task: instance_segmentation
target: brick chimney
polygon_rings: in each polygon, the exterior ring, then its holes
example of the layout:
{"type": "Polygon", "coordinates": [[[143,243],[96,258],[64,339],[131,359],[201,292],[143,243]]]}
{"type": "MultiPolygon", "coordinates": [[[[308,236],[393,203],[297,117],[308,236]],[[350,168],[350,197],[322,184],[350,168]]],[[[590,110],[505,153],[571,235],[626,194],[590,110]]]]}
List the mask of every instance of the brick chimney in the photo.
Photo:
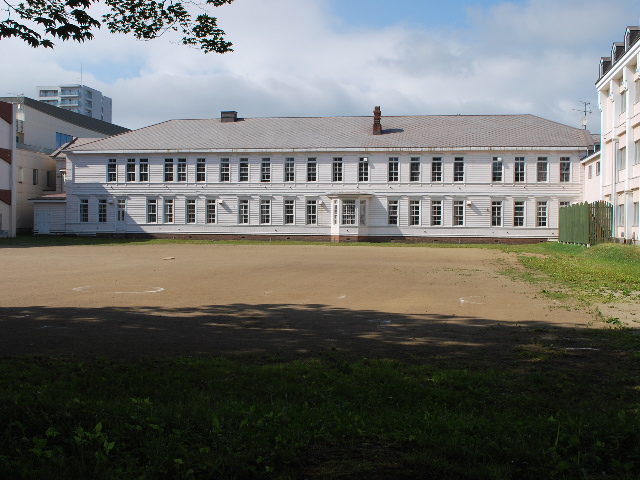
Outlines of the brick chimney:
{"type": "Polygon", "coordinates": [[[235,111],[222,111],[221,114],[221,122],[225,123],[228,122],[236,122],[237,120],[237,112],[235,111]]]}
{"type": "Polygon", "coordinates": [[[373,113],[374,113],[373,134],[374,135],[378,135],[382,134],[381,117],[381,113],[380,106],[376,106],[373,113]]]}

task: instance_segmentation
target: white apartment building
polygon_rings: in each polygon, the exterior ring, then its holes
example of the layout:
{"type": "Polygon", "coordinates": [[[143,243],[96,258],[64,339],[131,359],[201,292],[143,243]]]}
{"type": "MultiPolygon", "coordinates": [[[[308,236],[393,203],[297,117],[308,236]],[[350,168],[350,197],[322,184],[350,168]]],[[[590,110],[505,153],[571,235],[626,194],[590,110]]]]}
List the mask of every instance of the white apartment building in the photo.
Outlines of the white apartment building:
{"type": "Polygon", "coordinates": [[[42,199],[36,203],[36,215],[48,212],[49,224],[36,225],[36,233],[165,236],[198,236],[202,238],[301,238],[327,240],[502,242],[544,241],[557,238],[559,207],[582,200],[583,178],[580,162],[594,146],[590,133],[530,115],[424,116],[392,116],[383,118],[378,107],[372,117],[284,118],[239,118],[235,112],[222,112],[221,118],[204,120],[173,120],[101,140],[80,139],[65,148],[67,184],[66,198],[42,199]]]}
{"type": "Polygon", "coordinates": [[[603,57],[600,61],[599,77],[596,84],[601,114],[601,151],[584,161],[585,175],[585,201],[606,200],[614,205],[614,219],[613,236],[629,243],[637,243],[640,235],[640,27],[627,27],[624,37],[624,42],[617,42],[613,44],[610,57],[603,57]]]}
{"type": "Polygon", "coordinates": [[[99,91],[84,85],[76,84],[67,84],[56,86],[37,86],[38,95],[37,99],[47,104],[59,107],[68,111],[80,114],[111,123],[112,121],[112,99],[105,96],[99,91]]]}
{"type": "Polygon", "coordinates": [[[55,192],[61,188],[63,172],[56,168],[56,161],[50,157],[55,150],[77,137],[102,138],[128,131],[128,129],[52,106],[27,97],[0,97],[0,167],[0,211],[3,235],[15,236],[16,232],[33,230],[34,208],[31,198],[55,192]]]}

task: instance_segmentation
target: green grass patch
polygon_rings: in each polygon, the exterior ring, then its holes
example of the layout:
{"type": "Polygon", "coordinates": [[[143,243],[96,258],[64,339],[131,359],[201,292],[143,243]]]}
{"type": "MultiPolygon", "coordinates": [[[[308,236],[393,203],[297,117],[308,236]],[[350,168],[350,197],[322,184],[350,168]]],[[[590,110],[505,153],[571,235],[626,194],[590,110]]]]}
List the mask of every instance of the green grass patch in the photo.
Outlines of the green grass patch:
{"type": "MultiPolygon", "coordinates": [[[[347,359],[337,356],[280,363],[266,363],[203,358],[119,363],[106,360],[4,359],[0,364],[0,478],[94,479],[259,478],[393,478],[401,473],[407,478],[540,478],[635,478],[640,464],[640,424],[637,396],[627,393],[638,386],[636,372],[626,363],[613,369],[607,379],[575,366],[528,360],[526,368],[457,366],[415,365],[388,360],[347,359]]],[[[594,341],[607,343],[610,334],[619,342],[626,332],[595,332],[594,341]]],[[[615,344],[624,349],[638,346],[628,341],[615,344]]]]}

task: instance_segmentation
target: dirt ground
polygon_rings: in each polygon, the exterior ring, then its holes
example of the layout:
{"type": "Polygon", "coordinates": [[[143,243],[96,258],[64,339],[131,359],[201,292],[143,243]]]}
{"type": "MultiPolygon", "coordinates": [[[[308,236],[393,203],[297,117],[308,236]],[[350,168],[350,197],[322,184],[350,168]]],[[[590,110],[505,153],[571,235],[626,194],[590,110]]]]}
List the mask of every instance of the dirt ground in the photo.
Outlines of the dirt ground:
{"type": "Polygon", "coordinates": [[[136,245],[0,248],[0,355],[42,354],[49,355],[106,356],[118,359],[152,356],[197,355],[269,355],[289,357],[315,355],[335,350],[373,357],[403,358],[485,356],[494,358],[543,341],[575,353],[593,349],[578,327],[592,326],[595,317],[587,312],[563,307],[558,302],[538,294],[541,288],[497,273],[507,265],[517,266],[515,255],[486,249],[402,248],[372,246],[151,244],[136,245]]]}

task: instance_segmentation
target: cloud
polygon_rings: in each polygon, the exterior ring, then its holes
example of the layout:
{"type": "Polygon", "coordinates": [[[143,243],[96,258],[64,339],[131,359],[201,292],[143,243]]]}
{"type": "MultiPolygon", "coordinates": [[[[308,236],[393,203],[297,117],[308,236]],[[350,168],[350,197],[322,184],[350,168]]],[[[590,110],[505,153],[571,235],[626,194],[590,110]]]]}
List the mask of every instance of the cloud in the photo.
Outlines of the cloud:
{"type": "MultiPolygon", "coordinates": [[[[382,28],[350,28],[347,19],[337,17],[325,0],[241,0],[213,10],[236,52],[224,55],[208,54],[169,42],[171,37],[145,42],[100,30],[94,41],[79,45],[59,42],[55,50],[34,50],[13,40],[0,41],[0,55],[15,67],[4,73],[4,90],[35,95],[35,86],[79,81],[80,62],[83,62],[83,81],[114,99],[114,123],[136,128],[174,118],[216,118],[221,110],[237,110],[240,116],[304,116],[371,115],[374,105],[381,105],[384,115],[421,114],[487,114],[530,113],[578,127],[580,101],[591,101],[596,112],[595,84],[599,58],[609,53],[612,41],[621,41],[626,25],[637,23],[640,6],[629,0],[619,0],[614,11],[602,16],[602,3],[591,0],[530,0],[518,3],[500,2],[467,10],[468,17],[460,24],[434,29],[395,23],[382,28]]],[[[597,132],[599,120],[595,114],[588,126],[597,132]]]]}

